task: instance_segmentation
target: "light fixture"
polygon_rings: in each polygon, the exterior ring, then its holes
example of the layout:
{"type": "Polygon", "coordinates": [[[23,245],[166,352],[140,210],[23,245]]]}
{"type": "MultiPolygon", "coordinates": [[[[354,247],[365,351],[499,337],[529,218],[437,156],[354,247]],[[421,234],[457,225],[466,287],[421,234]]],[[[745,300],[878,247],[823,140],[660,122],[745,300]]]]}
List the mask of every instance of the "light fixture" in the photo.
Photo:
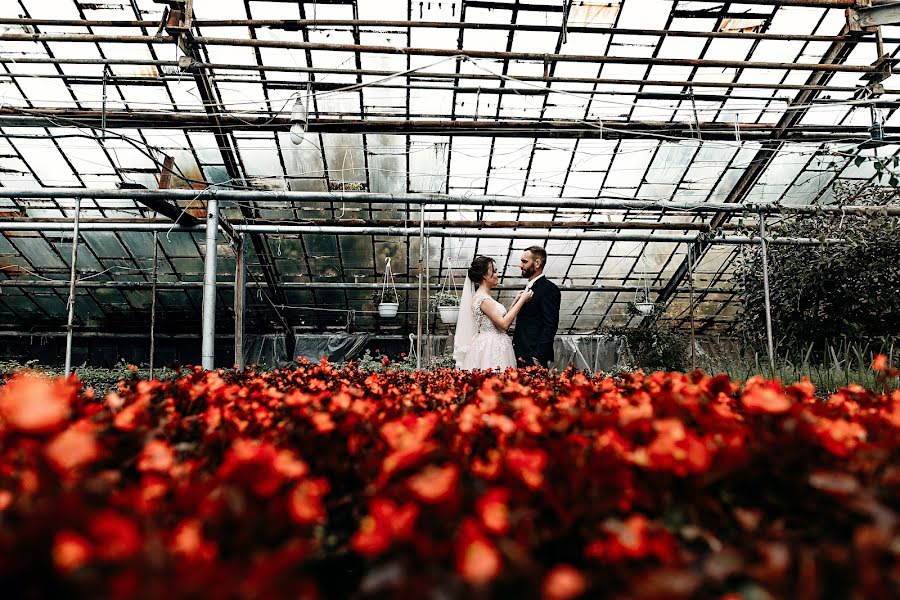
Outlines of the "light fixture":
{"type": "Polygon", "coordinates": [[[295,102],[292,109],[291,116],[290,140],[295,145],[301,145],[304,141],[308,126],[308,110],[304,98],[298,97],[295,102]]]}

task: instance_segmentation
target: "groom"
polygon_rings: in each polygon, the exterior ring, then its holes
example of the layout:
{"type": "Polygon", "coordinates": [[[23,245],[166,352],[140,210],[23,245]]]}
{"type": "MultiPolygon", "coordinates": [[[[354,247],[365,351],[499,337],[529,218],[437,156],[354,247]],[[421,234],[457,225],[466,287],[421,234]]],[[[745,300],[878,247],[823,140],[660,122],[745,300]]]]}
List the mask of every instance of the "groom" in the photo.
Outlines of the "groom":
{"type": "Polygon", "coordinates": [[[520,265],[522,276],[528,279],[526,290],[531,289],[534,293],[533,298],[522,307],[516,321],[514,336],[514,351],[520,366],[541,366],[548,368],[554,358],[553,343],[558,328],[560,305],[560,289],[545,277],[543,273],[547,260],[547,254],[544,248],[539,246],[531,246],[522,253],[520,265]]]}

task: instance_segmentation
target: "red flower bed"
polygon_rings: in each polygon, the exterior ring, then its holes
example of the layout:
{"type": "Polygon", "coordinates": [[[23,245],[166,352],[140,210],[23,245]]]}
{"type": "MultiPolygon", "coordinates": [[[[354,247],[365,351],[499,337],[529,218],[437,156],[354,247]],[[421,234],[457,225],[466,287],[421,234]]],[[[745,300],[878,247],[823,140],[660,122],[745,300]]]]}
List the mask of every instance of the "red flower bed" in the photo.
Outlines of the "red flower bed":
{"type": "MultiPolygon", "coordinates": [[[[427,597],[497,597],[567,599],[582,597],[653,598],[828,598],[895,597],[900,587],[900,392],[873,393],[853,385],[822,401],[807,381],[789,386],[755,377],[744,384],[701,374],[638,374],[618,380],[569,372],[548,379],[533,371],[502,374],[447,372],[374,374],[320,365],[271,373],[190,373],[173,382],[130,381],[101,400],[74,383],[15,377],[0,389],[0,577],[4,597],[206,598],[427,597]]],[[[885,377],[897,375],[878,359],[885,377]]]]}

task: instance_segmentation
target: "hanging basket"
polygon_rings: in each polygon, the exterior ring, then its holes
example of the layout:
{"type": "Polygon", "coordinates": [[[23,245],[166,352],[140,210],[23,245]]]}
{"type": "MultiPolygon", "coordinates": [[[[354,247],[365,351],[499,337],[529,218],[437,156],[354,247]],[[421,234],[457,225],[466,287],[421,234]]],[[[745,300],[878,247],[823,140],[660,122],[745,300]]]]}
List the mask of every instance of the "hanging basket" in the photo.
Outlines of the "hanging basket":
{"type": "Polygon", "coordinates": [[[380,316],[386,318],[391,318],[397,316],[399,309],[399,297],[397,292],[391,267],[391,259],[387,256],[380,300],[377,308],[380,316]]]}
{"type": "Polygon", "coordinates": [[[378,312],[381,317],[388,318],[394,317],[398,314],[399,306],[399,302],[381,302],[378,306],[378,312]]]}
{"type": "Polygon", "coordinates": [[[651,302],[635,302],[634,305],[637,312],[644,316],[651,315],[654,309],[655,304],[651,302]]]}
{"type": "Polygon", "coordinates": [[[459,311],[459,306],[440,306],[438,309],[442,323],[449,325],[453,325],[457,323],[459,311]]]}
{"type": "Polygon", "coordinates": [[[447,276],[444,280],[441,288],[437,295],[432,298],[432,306],[438,310],[442,323],[448,325],[452,325],[457,323],[458,317],[460,297],[453,274],[453,269],[450,257],[448,255],[447,260],[447,276]]]}

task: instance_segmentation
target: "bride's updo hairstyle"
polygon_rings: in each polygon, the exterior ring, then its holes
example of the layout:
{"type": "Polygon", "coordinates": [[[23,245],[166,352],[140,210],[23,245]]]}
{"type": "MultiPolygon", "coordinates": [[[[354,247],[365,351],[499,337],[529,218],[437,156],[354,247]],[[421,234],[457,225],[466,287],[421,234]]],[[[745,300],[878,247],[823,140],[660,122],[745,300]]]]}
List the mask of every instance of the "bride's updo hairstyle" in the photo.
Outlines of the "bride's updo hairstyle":
{"type": "Polygon", "coordinates": [[[494,262],[491,258],[484,256],[476,256],[472,262],[468,270],[468,277],[476,286],[481,284],[484,279],[488,274],[491,266],[494,262]]]}

